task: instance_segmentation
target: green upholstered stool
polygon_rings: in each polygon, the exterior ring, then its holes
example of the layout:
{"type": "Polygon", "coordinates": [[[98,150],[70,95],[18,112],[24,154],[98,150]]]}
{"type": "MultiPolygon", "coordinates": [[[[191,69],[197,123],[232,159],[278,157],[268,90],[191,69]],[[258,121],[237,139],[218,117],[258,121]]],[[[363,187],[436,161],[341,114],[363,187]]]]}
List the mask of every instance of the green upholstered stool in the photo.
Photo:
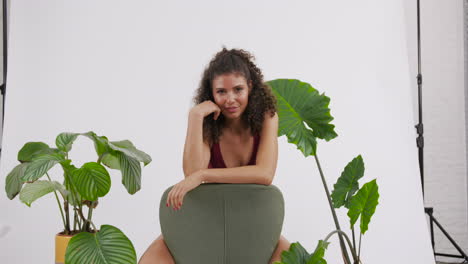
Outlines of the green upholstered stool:
{"type": "Polygon", "coordinates": [[[161,229],[164,240],[175,260],[176,264],[268,264],[275,249],[280,236],[284,217],[284,202],[282,194],[276,186],[272,185],[268,186],[253,184],[225,184],[209,183],[203,184],[186,194],[181,209],[176,211],[170,207],[166,207],[167,195],[172,188],[168,188],[164,193],[161,199],[159,213],[161,229]]]}

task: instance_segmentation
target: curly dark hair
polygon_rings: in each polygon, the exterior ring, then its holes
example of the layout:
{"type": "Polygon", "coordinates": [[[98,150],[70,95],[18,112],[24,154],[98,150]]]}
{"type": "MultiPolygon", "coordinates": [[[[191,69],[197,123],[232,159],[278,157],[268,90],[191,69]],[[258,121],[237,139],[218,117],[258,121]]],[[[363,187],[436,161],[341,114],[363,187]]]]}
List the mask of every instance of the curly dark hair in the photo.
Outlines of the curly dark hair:
{"type": "MultiPolygon", "coordinates": [[[[224,47],[217,53],[203,72],[199,87],[193,100],[196,105],[208,100],[215,102],[212,92],[212,82],[218,75],[234,73],[242,75],[246,79],[247,83],[251,82],[252,88],[248,98],[248,105],[245,111],[242,115],[241,119],[250,129],[252,135],[259,134],[262,129],[265,113],[269,112],[272,118],[277,111],[276,102],[276,98],[273,94],[270,87],[263,82],[263,75],[260,69],[251,61],[255,59],[251,53],[241,49],[233,49],[229,50],[224,47]]],[[[223,129],[225,125],[225,118],[221,114],[216,121],[213,119],[214,113],[204,118],[203,125],[203,140],[209,144],[218,143],[223,129]]]]}

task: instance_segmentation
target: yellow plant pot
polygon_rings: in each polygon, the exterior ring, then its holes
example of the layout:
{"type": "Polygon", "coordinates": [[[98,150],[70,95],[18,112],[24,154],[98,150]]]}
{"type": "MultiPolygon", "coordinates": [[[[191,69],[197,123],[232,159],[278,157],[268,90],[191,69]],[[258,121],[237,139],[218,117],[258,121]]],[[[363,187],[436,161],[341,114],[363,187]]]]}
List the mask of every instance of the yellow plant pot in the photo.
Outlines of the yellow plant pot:
{"type": "Polygon", "coordinates": [[[55,237],[55,264],[63,264],[65,261],[65,255],[66,249],[70,240],[73,236],[71,235],[65,235],[57,234],[55,237]]]}

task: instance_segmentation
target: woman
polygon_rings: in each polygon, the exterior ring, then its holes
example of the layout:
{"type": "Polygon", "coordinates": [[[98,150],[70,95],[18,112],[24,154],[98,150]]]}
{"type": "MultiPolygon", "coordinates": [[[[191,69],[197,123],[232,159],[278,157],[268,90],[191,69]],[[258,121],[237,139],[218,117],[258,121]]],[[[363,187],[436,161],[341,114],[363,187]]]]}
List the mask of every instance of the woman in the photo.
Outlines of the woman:
{"type": "MultiPolygon", "coordinates": [[[[276,112],[276,101],[270,89],[263,81],[263,75],[260,70],[252,61],[253,56],[244,50],[230,49],[223,48],[211,61],[205,70],[194,100],[196,104],[189,113],[189,121],[184,150],[183,165],[185,179],[176,184],[168,194],[166,206],[170,206],[175,210],[180,210],[183,206],[183,197],[191,190],[206,182],[221,183],[247,183],[268,185],[272,183],[276,168],[278,152],[277,134],[278,128],[278,116],[276,112]]],[[[161,234],[150,246],[141,258],[139,264],[173,264],[174,260],[162,238],[161,234]]],[[[281,261],[281,251],[289,249],[290,244],[282,235],[269,262],[281,261]]]]}

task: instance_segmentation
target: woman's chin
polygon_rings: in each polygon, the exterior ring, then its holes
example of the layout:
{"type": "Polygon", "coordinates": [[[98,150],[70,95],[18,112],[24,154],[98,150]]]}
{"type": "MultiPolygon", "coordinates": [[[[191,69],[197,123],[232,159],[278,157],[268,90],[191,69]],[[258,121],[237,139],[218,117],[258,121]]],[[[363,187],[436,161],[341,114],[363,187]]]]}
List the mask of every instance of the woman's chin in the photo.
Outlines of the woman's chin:
{"type": "Polygon", "coordinates": [[[225,118],[225,119],[230,120],[234,120],[239,119],[241,115],[239,113],[235,112],[236,113],[225,113],[223,114],[225,118]]]}

